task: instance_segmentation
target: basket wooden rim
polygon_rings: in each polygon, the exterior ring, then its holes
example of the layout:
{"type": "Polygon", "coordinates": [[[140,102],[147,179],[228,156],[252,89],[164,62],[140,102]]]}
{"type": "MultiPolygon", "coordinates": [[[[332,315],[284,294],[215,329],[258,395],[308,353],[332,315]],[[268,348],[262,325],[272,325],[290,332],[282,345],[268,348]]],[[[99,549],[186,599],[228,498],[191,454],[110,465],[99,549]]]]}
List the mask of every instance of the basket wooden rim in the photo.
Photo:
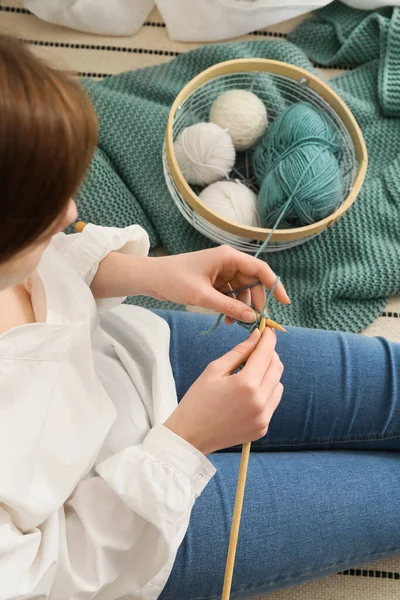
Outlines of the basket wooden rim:
{"type": "Polygon", "coordinates": [[[189,95],[203,84],[219,76],[250,71],[260,71],[285,76],[296,81],[306,79],[309,88],[320,95],[341,118],[352,140],[358,162],[358,167],[351,191],[345,200],[335,212],[324,219],[307,226],[290,229],[277,229],[270,240],[276,242],[291,241],[315,235],[335,223],[349,208],[355,201],[364,181],[367,170],[368,158],[366,145],[360,128],[353,114],[341,98],[330,86],[317,76],[299,67],[286,63],[274,60],[253,58],[255,59],[237,59],[219,63],[205,70],[191,80],[181,91],[176,98],[170,110],[166,133],[166,154],[168,165],[171,175],[178,190],[184,199],[195,211],[209,222],[225,231],[238,236],[261,241],[265,240],[271,231],[270,229],[245,226],[225,219],[205,206],[186,181],[178,165],[174,151],[173,136],[173,124],[177,110],[183,102],[189,95]]]}

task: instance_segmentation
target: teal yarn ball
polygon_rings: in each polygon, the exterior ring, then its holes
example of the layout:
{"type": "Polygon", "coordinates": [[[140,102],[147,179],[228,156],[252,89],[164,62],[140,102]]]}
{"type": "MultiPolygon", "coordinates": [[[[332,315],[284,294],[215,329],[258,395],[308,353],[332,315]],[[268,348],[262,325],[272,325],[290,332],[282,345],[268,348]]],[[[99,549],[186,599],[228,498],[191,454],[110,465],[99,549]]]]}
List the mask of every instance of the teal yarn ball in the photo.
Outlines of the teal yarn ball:
{"type": "Polygon", "coordinates": [[[339,163],[340,149],[334,127],[323,113],[308,103],[297,103],[284,110],[272,123],[255,151],[253,157],[253,167],[260,190],[258,200],[258,208],[263,226],[270,228],[275,227],[280,216],[279,227],[297,227],[313,223],[326,217],[334,212],[342,200],[343,188],[342,176],[339,163]]]}
{"type": "Polygon", "coordinates": [[[343,184],[340,168],[336,157],[329,151],[325,149],[318,153],[311,147],[305,146],[290,154],[272,169],[265,178],[260,190],[258,198],[258,211],[264,226],[270,228],[274,227],[285,205],[288,205],[283,217],[279,224],[281,228],[299,227],[316,222],[328,216],[334,212],[342,197],[343,184]],[[291,202],[287,201],[292,198],[291,202]]]}

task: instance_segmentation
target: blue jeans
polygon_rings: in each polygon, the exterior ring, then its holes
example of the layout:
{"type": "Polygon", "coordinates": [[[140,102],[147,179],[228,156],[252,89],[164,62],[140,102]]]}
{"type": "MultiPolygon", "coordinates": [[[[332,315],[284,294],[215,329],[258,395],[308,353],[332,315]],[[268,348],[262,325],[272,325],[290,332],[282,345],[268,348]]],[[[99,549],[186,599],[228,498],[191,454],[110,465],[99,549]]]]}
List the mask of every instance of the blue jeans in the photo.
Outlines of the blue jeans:
{"type": "MultiPolygon", "coordinates": [[[[290,328],[287,334],[278,334],[277,350],[285,366],[282,382],[285,388],[282,400],[272,420],[267,436],[254,444],[250,460],[231,598],[243,600],[298,584],[384,557],[400,554],[400,456],[396,451],[400,450],[400,345],[381,339],[334,332],[290,328]]],[[[187,534],[178,552],[171,575],[160,600],[212,600],[220,598],[240,459],[239,447],[210,455],[217,472],[195,504],[187,534]]],[[[222,326],[210,336],[199,335],[215,322],[215,318],[200,314],[157,311],[171,327],[171,359],[179,400],[208,364],[245,338],[246,332],[237,326],[222,326]]]]}

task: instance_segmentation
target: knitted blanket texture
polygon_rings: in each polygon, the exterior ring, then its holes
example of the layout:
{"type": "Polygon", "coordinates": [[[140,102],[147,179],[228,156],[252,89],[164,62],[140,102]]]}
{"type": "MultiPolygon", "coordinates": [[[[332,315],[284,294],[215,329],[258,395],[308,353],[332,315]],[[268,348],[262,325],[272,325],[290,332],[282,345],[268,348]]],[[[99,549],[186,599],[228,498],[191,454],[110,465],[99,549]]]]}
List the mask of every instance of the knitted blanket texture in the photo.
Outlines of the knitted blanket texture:
{"type": "MultiPolygon", "coordinates": [[[[163,176],[162,149],[170,106],[183,86],[197,74],[212,65],[229,59],[260,57],[288,62],[316,73],[313,64],[347,66],[353,68],[329,82],[349,106],[363,131],[369,154],[369,168],[363,188],[355,203],[338,223],[315,239],[292,249],[265,255],[265,259],[282,279],[293,301],[289,307],[273,304],[272,316],[282,324],[357,332],[369,325],[382,311],[389,297],[400,291],[400,8],[369,12],[353,10],[336,2],[319,11],[315,19],[306,20],[289,37],[289,41],[268,40],[210,45],[181,55],[169,63],[113,76],[99,82],[85,80],[84,84],[95,106],[100,122],[99,143],[88,174],[78,194],[79,218],[93,223],[121,227],[137,222],[148,231],[153,248],[161,244],[171,253],[180,253],[209,247],[213,244],[192,228],[181,215],[170,196],[163,176]]],[[[132,301],[154,306],[148,298],[132,301]]]]}

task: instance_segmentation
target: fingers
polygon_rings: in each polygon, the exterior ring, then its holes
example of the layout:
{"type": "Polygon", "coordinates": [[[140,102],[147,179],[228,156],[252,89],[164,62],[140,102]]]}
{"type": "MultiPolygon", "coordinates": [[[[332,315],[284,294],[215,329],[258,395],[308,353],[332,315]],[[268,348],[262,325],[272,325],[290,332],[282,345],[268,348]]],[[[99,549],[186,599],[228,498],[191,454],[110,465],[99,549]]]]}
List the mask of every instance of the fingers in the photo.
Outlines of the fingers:
{"type": "MultiPolygon", "coordinates": [[[[210,267],[213,273],[211,280],[213,288],[205,287],[199,299],[199,304],[204,307],[219,312],[232,319],[250,323],[254,322],[255,318],[254,312],[248,309],[249,295],[240,293],[238,299],[231,295],[225,296],[222,292],[227,291],[228,283],[233,288],[240,287],[260,282],[259,286],[252,287],[250,291],[251,302],[259,312],[264,305],[266,297],[264,287],[271,289],[276,281],[276,275],[265,262],[226,246],[208,251],[207,272],[207,280],[210,273],[210,267]]],[[[290,303],[289,297],[280,281],[274,292],[276,298],[286,304],[290,303]]]]}
{"type": "Polygon", "coordinates": [[[264,437],[268,430],[269,424],[282,398],[284,390],[284,386],[279,382],[275,388],[272,394],[269,396],[265,406],[264,412],[262,414],[261,419],[263,427],[260,433],[260,437],[264,437]]]}
{"type": "MultiPolygon", "coordinates": [[[[258,280],[266,287],[270,290],[273,286],[277,277],[271,268],[263,261],[241,252],[235,250],[231,249],[221,251],[226,253],[225,261],[229,263],[229,267],[232,271],[236,266],[236,270],[243,274],[243,275],[252,278],[245,283],[251,283],[258,280]]],[[[289,304],[290,300],[282,283],[280,281],[277,286],[274,294],[277,300],[285,304],[289,304]]],[[[257,287],[253,289],[256,296],[257,302],[262,300],[259,296],[258,288],[257,287]]]]}
{"type": "Polygon", "coordinates": [[[266,293],[264,285],[260,285],[253,288],[251,288],[251,298],[253,306],[255,307],[258,312],[261,312],[265,304],[266,300],[266,293]]]}
{"type": "Polygon", "coordinates": [[[247,290],[243,290],[242,292],[238,293],[237,299],[244,304],[248,306],[250,306],[250,304],[252,300],[251,292],[248,288],[247,290]]]}
{"type": "Polygon", "coordinates": [[[230,295],[227,296],[213,288],[207,290],[201,300],[201,307],[208,308],[232,318],[233,319],[249,323],[254,322],[256,317],[255,312],[250,307],[234,297],[230,295]]]}
{"type": "Polygon", "coordinates": [[[259,391],[260,402],[263,408],[260,418],[260,423],[261,427],[260,434],[260,438],[266,435],[271,419],[277,408],[282,398],[284,388],[280,380],[283,370],[283,366],[278,355],[275,351],[269,366],[265,374],[259,391]]]}
{"type": "Polygon", "coordinates": [[[261,335],[257,328],[245,341],[235,347],[230,351],[212,363],[209,367],[218,369],[219,372],[226,375],[230,375],[232,373],[247,361],[254,351],[260,341],[261,335]]]}
{"type": "MultiPolygon", "coordinates": [[[[246,312],[251,303],[251,295],[250,290],[244,290],[238,294],[237,297],[238,300],[244,304],[243,309],[242,307],[243,312],[246,312]]],[[[234,324],[234,320],[230,317],[226,316],[225,319],[225,324],[230,325],[234,324]]]]}
{"type": "Polygon", "coordinates": [[[256,310],[260,312],[265,303],[266,297],[265,287],[257,278],[253,277],[245,276],[240,271],[229,281],[233,290],[242,290],[237,295],[238,299],[248,304],[252,303],[256,310]],[[244,291],[243,289],[247,286],[252,286],[244,291]],[[244,297],[244,292],[248,293],[246,297],[244,297]]]}
{"type": "MultiPolygon", "coordinates": [[[[232,287],[231,283],[224,283],[222,287],[221,288],[217,288],[217,291],[223,292],[226,296],[226,292],[232,292],[232,287]]],[[[227,316],[226,315],[224,321],[226,325],[230,325],[233,324],[234,320],[227,316]]],[[[234,296],[233,292],[232,294],[227,294],[230,296],[234,297],[234,296]]]]}
{"type": "Polygon", "coordinates": [[[275,388],[280,381],[284,370],[284,367],[280,359],[278,354],[274,351],[272,359],[266,371],[265,371],[261,385],[263,391],[266,395],[270,394],[275,388]]]}
{"type": "MultiPolygon", "coordinates": [[[[251,275],[260,281],[263,285],[271,290],[276,281],[277,277],[273,270],[269,266],[268,264],[261,260],[244,254],[239,268],[243,269],[243,273],[251,275]]],[[[276,299],[285,304],[290,304],[290,299],[281,281],[279,282],[274,292],[276,299]]],[[[253,289],[255,294],[260,294],[260,288],[257,287],[253,289]]],[[[263,302],[261,298],[259,302],[263,302]]]]}
{"type": "Polygon", "coordinates": [[[267,328],[261,338],[257,346],[251,355],[242,371],[241,376],[246,377],[257,385],[261,386],[265,375],[274,357],[274,354],[276,342],[276,337],[275,333],[272,329],[267,328]]]}

